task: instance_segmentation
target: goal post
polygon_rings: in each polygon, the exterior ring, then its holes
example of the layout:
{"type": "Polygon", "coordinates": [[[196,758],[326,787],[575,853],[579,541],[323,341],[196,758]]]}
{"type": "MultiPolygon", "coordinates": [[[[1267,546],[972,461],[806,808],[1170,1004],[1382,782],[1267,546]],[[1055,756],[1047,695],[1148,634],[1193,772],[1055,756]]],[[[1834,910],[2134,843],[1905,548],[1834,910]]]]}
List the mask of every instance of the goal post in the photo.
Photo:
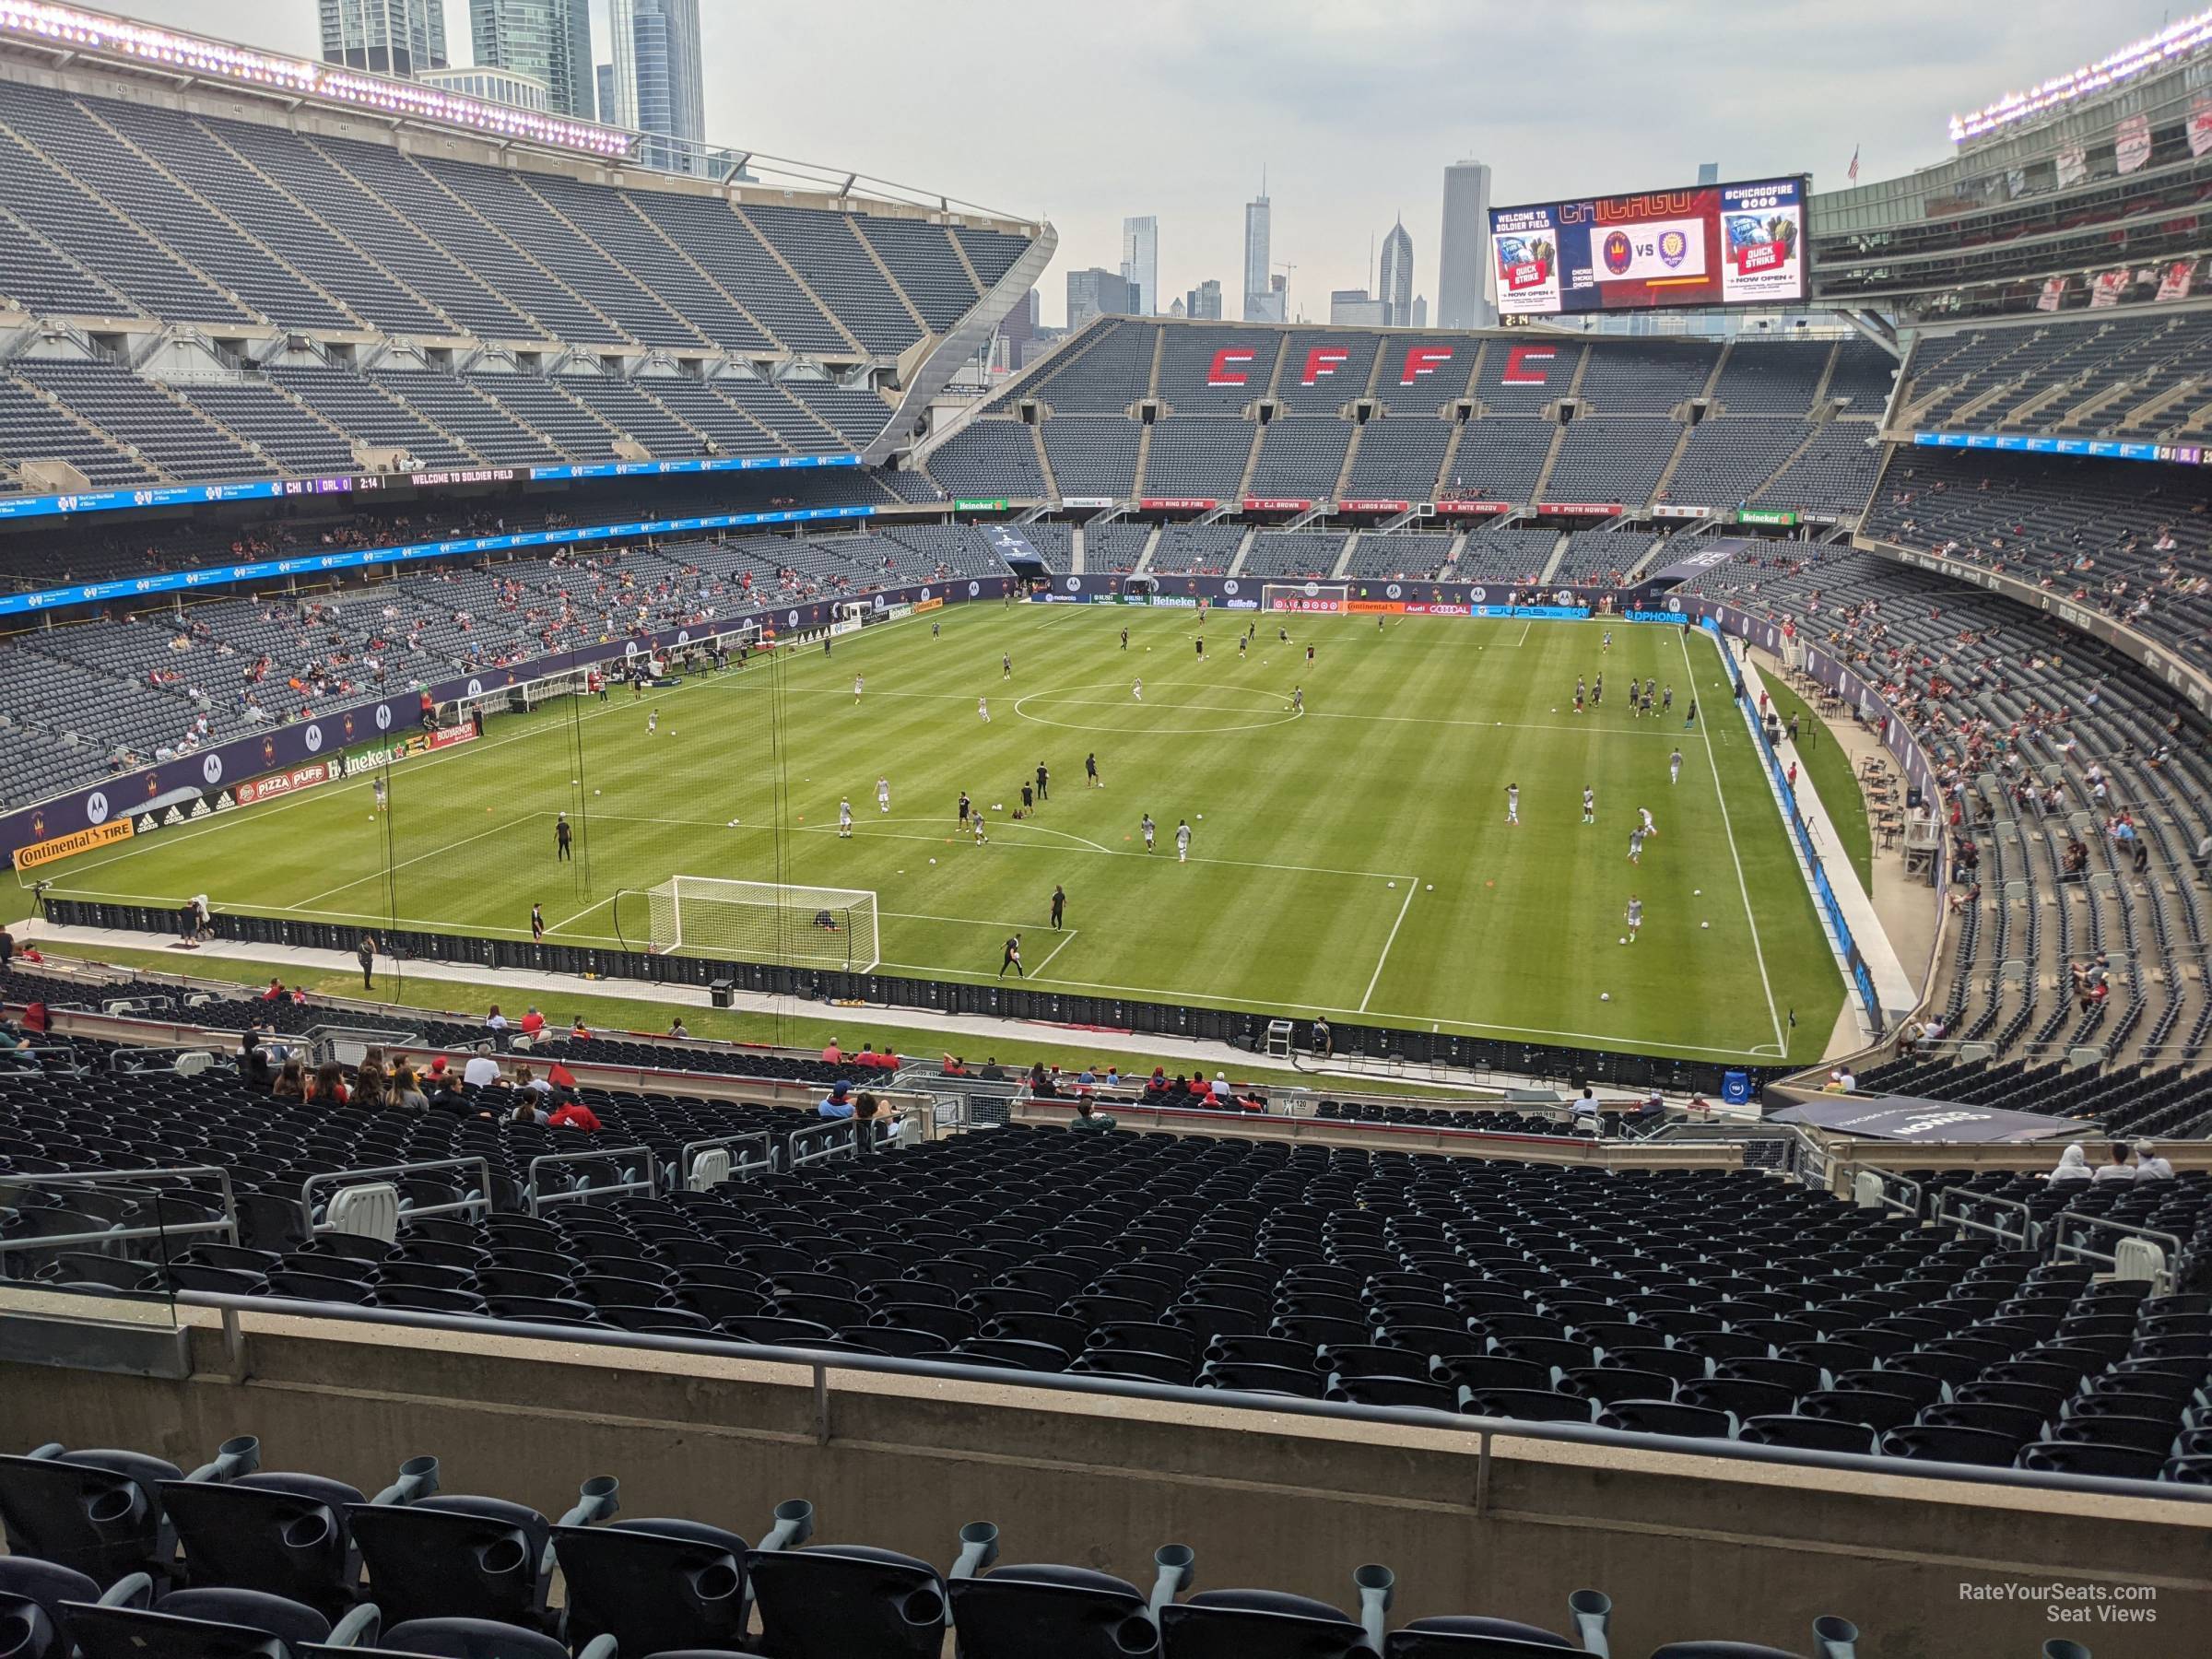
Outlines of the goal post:
{"type": "Polygon", "coordinates": [[[872,972],[880,963],[877,898],[875,890],[822,888],[679,875],[648,890],[652,947],[656,953],[698,955],[857,972],[872,972]]]}
{"type": "Polygon", "coordinates": [[[1263,585],[1261,602],[1263,610],[1321,613],[1344,613],[1347,608],[1351,589],[1347,582],[1306,582],[1290,583],[1266,583],[1263,585]]]}

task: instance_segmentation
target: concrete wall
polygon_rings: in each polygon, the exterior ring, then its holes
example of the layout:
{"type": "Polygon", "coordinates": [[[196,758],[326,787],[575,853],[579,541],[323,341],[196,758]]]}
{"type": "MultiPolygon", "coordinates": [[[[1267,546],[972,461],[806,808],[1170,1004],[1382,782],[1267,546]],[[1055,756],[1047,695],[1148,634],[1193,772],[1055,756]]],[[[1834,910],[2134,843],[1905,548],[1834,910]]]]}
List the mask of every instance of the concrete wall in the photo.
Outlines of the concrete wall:
{"type": "Polygon", "coordinates": [[[445,1490],[498,1493],[557,1513],[592,1475],[618,1475],[624,1514],[691,1516],[758,1536],[775,1501],[803,1496],[817,1504],[820,1541],[870,1541],[948,1564],[962,1523],[989,1518],[1003,1527],[1005,1559],[1080,1562],[1148,1584],[1150,1551],[1171,1540],[1196,1548],[1198,1587],[1277,1586],[1356,1606],[1349,1573],[1370,1560],[1398,1573],[1396,1618],[1478,1610],[1560,1626],[1566,1594],[1587,1584],[1616,1598],[1615,1653],[1640,1655],[1665,1640],[1727,1635],[1805,1649],[1815,1615],[1839,1613],[1862,1626],[1868,1659],[2033,1654],[2049,1635],[2075,1635],[2103,1659],[2197,1653],[2212,1609],[2212,1511],[2196,1504],[1802,1469],[1517,1439],[1476,1433],[835,1371],[818,1398],[809,1368],[478,1336],[251,1314],[236,1369],[206,1310],[194,1310],[194,1374],[181,1381],[0,1364],[0,1447],[15,1451],[42,1441],[134,1447],[190,1465],[241,1431],[261,1436],[267,1468],[309,1468],[373,1489],[411,1454],[441,1455],[445,1490]],[[2041,1602],[1964,1600],[1964,1584],[2122,1591],[2149,1625],[2053,1625],[2041,1602]]]}

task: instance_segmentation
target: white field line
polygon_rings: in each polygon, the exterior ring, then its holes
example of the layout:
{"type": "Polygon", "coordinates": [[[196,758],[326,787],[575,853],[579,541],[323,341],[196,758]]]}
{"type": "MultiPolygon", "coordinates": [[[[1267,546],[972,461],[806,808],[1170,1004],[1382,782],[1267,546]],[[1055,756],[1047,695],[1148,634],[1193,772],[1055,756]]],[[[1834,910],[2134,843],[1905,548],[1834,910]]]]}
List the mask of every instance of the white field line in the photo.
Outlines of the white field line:
{"type": "Polygon", "coordinates": [[[1371,980],[1359,1005],[1359,1012],[1364,1013],[1368,1007],[1415,893],[1418,889],[1413,881],[1409,880],[1406,896],[1387,937],[1371,980]]]}
{"type": "MultiPolygon", "coordinates": [[[[1699,729],[1708,750],[1709,766],[1723,815],[1724,834],[1735,873],[1772,1027],[1777,1052],[1786,1053],[1786,1041],[1773,996],[1757,923],[1733,832],[1732,818],[1725,801],[1707,722],[1700,719],[1699,729]]],[[[1680,642],[1685,660],[1686,675],[1694,687],[1694,670],[1684,636],[1680,642]]],[[[1679,630],[1685,637],[1688,629],[1679,630]]]]}
{"type": "Polygon", "coordinates": [[[460,847],[521,827],[545,816],[542,810],[525,814],[519,818],[508,819],[488,830],[458,840],[324,890],[290,908],[298,910],[312,910],[321,900],[366,883],[382,879],[388,874],[450,853],[460,847]]]}
{"type": "Polygon", "coordinates": [[[1043,971],[1060,952],[1077,936],[1079,930],[1071,928],[1038,965],[1036,972],[1041,974],[1043,971]]]}

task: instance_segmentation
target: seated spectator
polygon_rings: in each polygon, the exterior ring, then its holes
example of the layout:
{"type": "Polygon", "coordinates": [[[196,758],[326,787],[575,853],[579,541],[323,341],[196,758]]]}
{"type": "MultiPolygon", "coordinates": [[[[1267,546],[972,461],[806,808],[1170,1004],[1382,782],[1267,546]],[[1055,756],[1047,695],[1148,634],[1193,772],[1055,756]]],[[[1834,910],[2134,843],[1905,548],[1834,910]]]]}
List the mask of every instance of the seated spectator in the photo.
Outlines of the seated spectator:
{"type": "Polygon", "coordinates": [[[2087,1161],[2086,1147],[2081,1142],[2070,1143],[2063,1149],[2059,1162],[2046,1178],[2053,1184],[2091,1182],[2095,1177],[2087,1161]]]}
{"type": "Polygon", "coordinates": [[[1006,1081],[1006,1074],[994,1056],[988,1056],[979,1074],[981,1079],[988,1081],[1006,1081]]]}
{"type": "Polygon", "coordinates": [[[1084,1132],[1098,1131],[1112,1131],[1116,1126],[1116,1120],[1110,1115],[1098,1112],[1091,1099],[1088,1097],[1080,1097],[1077,1100],[1075,1115],[1068,1126],[1071,1131],[1084,1132]]]}
{"type": "Polygon", "coordinates": [[[856,1054],[850,1056],[849,1063],[855,1067],[863,1069],[874,1069],[879,1063],[879,1058],[873,1050],[872,1043],[865,1041],[863,1047],[856,1054]]]}
{"type": "Polygon", "coordinates": [[[393,1109],[414,1112],[428,1111],[429,1100],[421,1089],[412,1068],[403,1063],[395,1067],[392,1078],[392,1086],[386,1096],[386,1105],[393,1109]]]}
{"type": "Polygon", "coordinates": [[[547,1121],[551,1127],[571,1128],[589,1133],[597,1133],[602,1128],[601,1123],[588,1106],[579,1101],[569,1101],[559,1106],[548,1115],[547,1121]]]}
{"type": "Polygon", "coordinates": [[[818,1117],[828,1120],[842,1120],[853,1118],[856,1107],[850,1098],[850,1084],[841,1080],[832,1085],[829,1096],[818,1103],[816,1109],[818,1117]]]}
{"type": "Polygon", "coordinates": [[[824,1063],[832,1065],[840,1065],[843,1058],[838,1041],[835,1037],[831,1036],[822,1050],[820,1057],[824,1063]]]}
{"type": "MultiPolygon", "coordinates": [[[[240,1069],[248,1088],[265,1092],[271,1084],[272,1075],[266,1051],[261,1047],[258,1034],[250,1028],[242,1034],[239,1060],[240,1069]]],[[[0,1047],[13,1046],[0,1041],[0,1047]]]]}
{"type": "Polygon", "coordinates": [[[501,1078],[499,1065],[488,1044],[472,1054],[464,1066],[462,1081],[470,1088],[486,1088],[497,1084],[501,1078]]]}
{"type": "Polygon", "coordinates": [[[2109,1149],[2109,1161],[2097,1167],[2092,1179],[2097,1182],[2132,1182],[2136,1179],[2137,1170],[2135,1156],[2131,1148],[2115,1142],[2109,1149]]]}
{"type": "Polygon", "coordinates": [[[678,1040],[689,1040],[690,1034],[679,1015],[673,1019],[667,1033],[668,1038],[678,1040]]]}
{"type": "Polygon", "coordinates": [[[1097,1087],[1098,1077],[1087,1064],[1076,1078],[1076,1085],[1079,1089],[1088,1090],[1097,1087]]]}
{"type": "Polygon", "coordinates": [[[593,1033],[580,1013],[573,1018],[569,1034],[570,1041],[581,1041],[589,1040],[593,1033]]]}
{"type": "Polygon", "coordinates": [[[349,1097],[342,1067],[335,1061],[323,1063],[310,1081],[303,1099],[310,1103],[331,1105],[344,1105],[349,1097]]]}
{"type": "Polygon", "coordinates": [[[271,1096],[277,1100],[297,1100],[305,1099],[306,1077],[301,1061],[295,1056],[287,1058],[277,1071],[270,1089],[271,1096]]]}
{"type": "Polygon", "coordinates": [[[2154,1143],[2148,1140],[2136,1142],[2134,1149],[2136,1160],[2135,1179],[2139,1182],[2159,1180],[2171,1181],[2176,1178],[2173,1167],[2170,1161],[2157,1152],[2154,1143]]]}
{"type": "Polygon", "coordinates": [[[947,1052],[943,1056],[941,1075],[951,1077],[964,1077],[969,1075],[963,1058],[947,1052]]]}
{"type": "Polygon", "coordinates": [[[1117,1066],[1110,1064],[1105,1072],[1102,1087],[1109,1091],[1117,1089],[1121,1087],[1122,1079],[1117,1066]]]}
{"type": "Polygon", "coordinates": [[[1572,1104],[1571,1111],[1571,1123],[1575,1129],[1587,1131],[1603,1137],[1603,1115],[1601,1107],[1591,1087],[1585,1085],[1580,1096],[1572,1104]]]}
{"type": "Polygon", "coordinates": [[[545,1018],[539,1010],[533,1006],[528,1008],[520,1022],[520,1031],[523,1036],[534,1041],[543,1033],[546,1024],[545,1018]]]}
{"type": "Polygon", "coordinates": [[[519,1089],[549,1095],[552,1091],[552,1084],[547,1079],[536,1076],[531,1066],[518,1067],[512,1077],[512,1086],[519,1089]]]}
{"type": "Polygon", "coordinates": [[[286,1000],[288,994],[279,979],[273,976],[267,987],[262,994],[260,999],[265,1002],[280,1002],[286,1000]]]}
{"type": "Polygon", "coordinates": [[[373,1060],[365,1060],[358,1070],[352,1091],[352,1103],[364,1109],[381,1110],[386,1102],[386,1081],[382,1066],[373,1060]]]}
{"type": "Polygon", "coordinates": [[[493,1033],[496,1038],[509,1030],[509,1022],[502,1014],[498,1005],[494,1004],[489,1006],[488,1014],[484,1021],[484,1029],[493,1033]]]}

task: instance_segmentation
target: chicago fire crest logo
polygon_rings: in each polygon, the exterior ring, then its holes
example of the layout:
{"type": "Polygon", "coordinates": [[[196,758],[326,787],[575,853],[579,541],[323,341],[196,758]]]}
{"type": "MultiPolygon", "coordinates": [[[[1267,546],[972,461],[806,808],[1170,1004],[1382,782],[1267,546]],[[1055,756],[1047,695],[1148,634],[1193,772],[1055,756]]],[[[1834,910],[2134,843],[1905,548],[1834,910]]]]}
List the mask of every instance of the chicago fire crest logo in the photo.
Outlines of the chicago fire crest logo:
{"type": "Polygon", "coordinates": [[[1626,232],[1616,229],[1606,236],[1602,246],[1602,257],[1608,271],[1617,276],[1625,274],[1631,265],[1633,253],[1632,245],[1626,232]]]}

